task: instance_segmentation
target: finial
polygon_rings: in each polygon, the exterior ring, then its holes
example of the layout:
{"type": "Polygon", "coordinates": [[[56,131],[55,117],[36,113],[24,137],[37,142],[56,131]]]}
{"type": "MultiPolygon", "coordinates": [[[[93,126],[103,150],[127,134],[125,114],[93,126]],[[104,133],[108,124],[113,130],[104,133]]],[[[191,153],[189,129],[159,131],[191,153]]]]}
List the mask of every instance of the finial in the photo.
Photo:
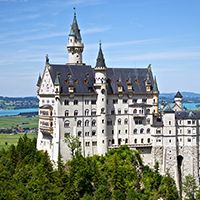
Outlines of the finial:
{"type": "Polygon", "coordinates": [[[49,58],[47,53],[46,56],[46,63],[49,63],[49,58]]]}
{"type": "Polygon", "coordinates": [[[101,39],[99,42],[99,46],[101,49],[102,42],[101,44],[101,39]]]}
{"type": "Polygon", "coordinates": [[[74,16],[76,16],[76,9],[77,8],[73,7],[74,12],[74,16]]]}

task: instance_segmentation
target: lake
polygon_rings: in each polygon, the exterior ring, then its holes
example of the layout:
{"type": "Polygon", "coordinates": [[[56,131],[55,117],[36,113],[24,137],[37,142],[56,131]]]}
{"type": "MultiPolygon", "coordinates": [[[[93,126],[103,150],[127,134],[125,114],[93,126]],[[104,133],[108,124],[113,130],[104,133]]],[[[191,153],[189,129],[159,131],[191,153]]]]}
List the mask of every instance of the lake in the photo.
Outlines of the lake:
{"type": "Polygon", "coordinates": [[[17,115],[21,113],[27,113],[34,112],[38,112],[38,108],[28,108],[24,109],[20,109],[8,110],[0,110],[0,116],[8,116],[17,115]]]}

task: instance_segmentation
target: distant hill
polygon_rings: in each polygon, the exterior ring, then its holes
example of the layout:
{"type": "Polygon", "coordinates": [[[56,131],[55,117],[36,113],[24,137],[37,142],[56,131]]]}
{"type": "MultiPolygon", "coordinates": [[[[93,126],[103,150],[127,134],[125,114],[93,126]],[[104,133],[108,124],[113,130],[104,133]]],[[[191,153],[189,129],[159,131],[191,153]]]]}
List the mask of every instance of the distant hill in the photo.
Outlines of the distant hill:
{"type": "Polygon", "coordinates": [[[38,107],[38,101],[37,97],[6,97],[0,96],[0,109],[15,109],[30,108],[34,108],[38,107]]]}
{"type": "MultiPolygon", "coordinates": [[[[183,94],[183,99],[184,103],[200,103],[200,95],[199,93],[187,92],[181,92],[182,96],[183,94]]],[[[167,102],[172,102],[174,101],[174,97],[176,93],[162,93],[160,94],[160,98],[161,102],[163,100],[167,102]]]]}

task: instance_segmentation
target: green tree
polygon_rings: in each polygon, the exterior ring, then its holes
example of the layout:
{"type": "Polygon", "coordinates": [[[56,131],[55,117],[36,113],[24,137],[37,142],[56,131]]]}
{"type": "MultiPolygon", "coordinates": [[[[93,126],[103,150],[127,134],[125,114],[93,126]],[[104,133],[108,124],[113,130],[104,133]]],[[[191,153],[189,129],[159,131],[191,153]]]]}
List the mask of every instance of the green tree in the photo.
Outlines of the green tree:
{"type": "Polygon", "coordinates": [[[195,179],[192,175],[187,175],[189,176],[186,176],[183,182],[183,190],[185,194],[185,199],[188,200],[193,200],[195,199],[195,195],[197,190],[197,187],[195,179]]]}

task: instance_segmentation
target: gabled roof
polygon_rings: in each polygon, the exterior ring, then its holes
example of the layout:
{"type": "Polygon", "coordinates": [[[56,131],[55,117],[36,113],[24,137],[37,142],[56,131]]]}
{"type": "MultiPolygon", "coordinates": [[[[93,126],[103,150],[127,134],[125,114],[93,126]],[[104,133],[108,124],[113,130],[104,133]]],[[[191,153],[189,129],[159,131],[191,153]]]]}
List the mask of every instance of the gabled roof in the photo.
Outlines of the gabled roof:
{"type": "Polygon", "coordinates": [[[155,92],[159,92],[157,82],[156,77],[154,78],[153,91],[155,92]]]}
{"type": "Polygon", "coordinates": [[[178,91],[175,96],[174,98],[183,98],[182,94],[178,91]]]}
{"type": "Polygon", "coordinates": [[[39,87],[40,87],[42,80],[41,75],[39,75],[38,80],[36,86],[39,87]]]}
{"type": "Polygon", "coordinates": [[[166,113],[174,113],[175,111],[173,109],[173,105],[172,104],[168,104],[164,107],[163,112],[166,113]]]}
{"type": "MultiPolygon", "coordinates": [[[[49,64],[49,71],[53,81],[55,84],[56,77],[59,73],[59,80],[61,89],[61,93],[65,94],[69,94],[69,88],[73,83],[75,93],[83,94],[91,93],[95,93],[94,87],[95,75],[95,69],[90,66],[86,65],[59,65],[49,64]]],[[[108,68],[106,69],[108,89],[108,94],[118,94],[118,87],[117,85],[120,79],[124,94],[125,93],[128,93],[128,88],[127,83],[131,84],[135,94],[141,93],[146,94],[146,88],[145,83],[148,71],[148,68],[108,68]]],[[[154,82],[152,72],[149,75],[149,77],[152,87],[154,82]]]]}

